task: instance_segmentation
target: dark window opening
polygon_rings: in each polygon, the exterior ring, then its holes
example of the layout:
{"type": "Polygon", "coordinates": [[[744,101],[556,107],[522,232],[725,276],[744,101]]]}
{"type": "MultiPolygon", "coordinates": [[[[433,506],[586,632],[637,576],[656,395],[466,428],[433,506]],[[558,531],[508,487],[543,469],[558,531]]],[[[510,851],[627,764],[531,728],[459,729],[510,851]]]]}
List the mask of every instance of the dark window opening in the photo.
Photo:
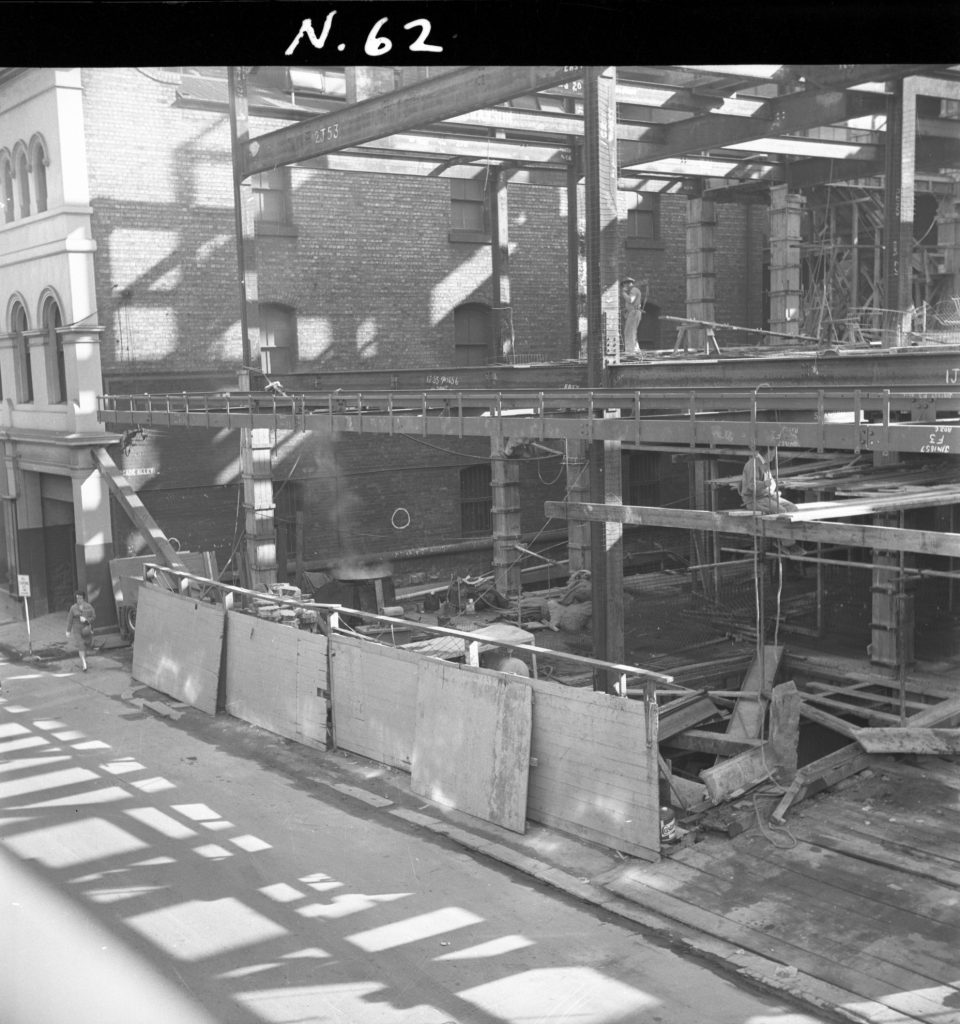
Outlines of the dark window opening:
{"type": "Polygon", "coordinates": [[[470,536],[490,535],[492,531],[492,472],[489,464],[482,463],[460,470],[461,535],[465,537],[470,536]]]}
{"type": "Polygon", "coordinates": [[[14,219],[14,194],[12,170],[9,160],[5,159],[0,166],[0,178],[2,178],[2,197],[4,212],[4,223],[11,223],[14,219]]]}
{"type": "Polygon", "coordinates": [[[26,335],[27,327],[27,318],[25,308],[18,303],[14,309],[12,317],[12,330],[15,337],[15,350],[18,368],[18,398],[23,403],[30,403],[34,401],[30,346],[29,339],[26,335]]]}
{"type": "Polygon", "coordinates": [[[44,317],[43,322],[47,337],[47,349],[50,354],[55,366],[55,374],[51,376],[50,384],[51,388],[50,402],[54,404],[64,403],[67,399],[67,390],[66,373],[63,340],[56,330],[62,326],[62,319],[58,303],[50,297],[44,304],[44,317]]]}
{"type": "Polygon", "coordinates": [[[41,144],[35,148],[33,160],[34,172],[34,187],[37,213],[41,213],[47,211],[48,200],[46,166],[46,155],[41,144]]]}
{"type": "Polygon", "coordinates": [[[622,473],[623,503],[628,505],[651,506],[659,505],[661,497],[662,459],[658,452],[625,452],[623,460],[622,473]]]}
{"type": "Polygon", "coordinates": [[[488,242],[490,237],[490,224],[489,195],[486,188],[486,176],[470,179],[450,178],[450,241],[488,242]]]}
{"type": "Polygon", "coordinates": [[[30,191],[28,162],[25,154],[21,153],[18,163],[18,172],[20,198],[20,211],[21,217],[29,217],[31,212],[30,191]]]}
{"type": "Polygon", "coordinates": [[[490,307],[479,303],[468,303],[454,309],[455,363],[460,366],[473,366],[486,365],[491,361],[492,349],[492,319],[490,307]]]}
{"type": "Polygon", "coordinates": [[[658,194],[637,192],[633,198],[633,206],[627,211],[626,238],[650,242],[659,240],[660,236],[659,209],[659,198],[658,194]]]}

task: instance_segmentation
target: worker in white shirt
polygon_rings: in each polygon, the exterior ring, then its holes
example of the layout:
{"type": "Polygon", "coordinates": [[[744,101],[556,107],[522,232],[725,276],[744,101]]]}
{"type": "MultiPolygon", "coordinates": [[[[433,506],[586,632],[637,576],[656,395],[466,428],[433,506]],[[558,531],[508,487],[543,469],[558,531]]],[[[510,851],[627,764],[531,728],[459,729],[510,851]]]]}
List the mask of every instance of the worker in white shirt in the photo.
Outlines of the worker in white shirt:
{"type": "MultiPolygon", "coordinates": [[[[753,452],[745,464],[742,473],[739,491],[744,507],[765,514],[773,514],[797,511],[797,505],[784,498],[780,493],[777,482],[766,459],[758,452],[753,452]]],[[[805,549],[798,543],[788,544],[784,542],[779,542],[780,549],[784,552],[794,554],[805,554],[805,549]]]]}

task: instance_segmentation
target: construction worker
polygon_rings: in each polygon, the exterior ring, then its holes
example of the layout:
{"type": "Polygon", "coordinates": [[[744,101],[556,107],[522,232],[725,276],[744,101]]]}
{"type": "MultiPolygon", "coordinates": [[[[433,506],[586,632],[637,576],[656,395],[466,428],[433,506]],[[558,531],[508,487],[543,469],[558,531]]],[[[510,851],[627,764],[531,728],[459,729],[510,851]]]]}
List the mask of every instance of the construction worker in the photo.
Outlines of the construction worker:
{"type": "Polygon", "coordinates": [[[624,353],[631,355],[639,355],[640,350],[637,338],[637,334],[642,315],[643,305],[643,294],[633,277],[625,277],[622,282],[621,294],[625,311],[623,334],[624,353]]]}
{"type": "MultiPolygon", "coordinates": [[[[797,505],[781,496],[775,477],[766,458],[755,450],[746,462],[743,469],[739,490],[742,501],[745,508],[765,514],[772,514],[797,511],[797,505]]],[[[805,549],[798,543],[790,544],[779,542],[780,550],[792,554],[803,554],[805,549]]]]}

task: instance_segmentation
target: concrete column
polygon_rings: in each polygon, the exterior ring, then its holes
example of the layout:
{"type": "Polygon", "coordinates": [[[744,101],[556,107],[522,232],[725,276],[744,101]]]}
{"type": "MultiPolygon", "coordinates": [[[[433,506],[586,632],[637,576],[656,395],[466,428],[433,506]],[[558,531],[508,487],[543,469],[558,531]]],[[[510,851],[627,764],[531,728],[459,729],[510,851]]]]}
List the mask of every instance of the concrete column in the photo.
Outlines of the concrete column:
{"type": "MultiPolygon", "coordinates": [[[[254,369],[253,340],[259,351],[263,342],[260,331],[255,219],[256,211],[251,178],[241,179],[238,172],[238,153],[250,138],[247,81],[245,69],[232,66],[229,70],[231,140],[234,176],[233,184],[241,316],[241,365],[239,380],[241,388],[249,388],[249,373],[254,369]]],[[[277,582],[277,551],[272,478],[273,437],[271,430],[242,428],[240,432],[240,460],[245,512],[245,542],[247,585],[255,590],[277,582]]]]}
{"type": "Polygon", "coordinates": [[[938,245],[944,249],[945,257],[945,272],[951,275],[952,279],[949,291],[951,295],[960,295],[960,181],[953,184],[953,192],[951,196],[941,198],[938,209],[938,245]]]}
{"type": "MultiPolygon", "coordinates": [[[[621,249],[618,229],[617,188],[616,74],[614,68],[590,67],[584,77],[584,156],[588,341],[588,380],[591,387],[603,386],[606,363],[618,361],[620,345],[618,269],[621,249]]],[[[593,651],[596,658],[619,663],[624,659],[622,525],[603,522],[590,524],[593,604],[593,651]]],[[[597,442],[590,443],[590,495],[593,502],[621,503],[622,499],[620,442],[597,442]]],[[[609,690],[614,680],[606,673],[599,673],[593,682],[596,690],[609,690]]]]}
{"type": "Polygon", "coordinates": [[[579,182],[582,175],[582,147],[578,144],[571,148],[571,160],[567,170],[566,198],[567,202],[567,247],[568,311],[570,338],[568,355],[574,359],[579,359],[581,354],[580,319],[579,299],[580,289],[579,202],[579,182]]]}
{"type": "MultiPolygon", "coordinates": [[[[587,443],[578,439],[567,439],[565,443],[565,467],[567,498],[571,503],[584,503],[590,501],[590,492],[587,459],[587,443]]],[[[583,521],[567,520],[568,565],[570,573],[591,568],[591,558],[590,523],[583,521]]]]}
{"type": "Polygon", "coordinates": [[[519,461],[505,457],[503,439],[491,438],[491,461],[493,548],[493,566],[496,589],[504,594],[518,594],[520,589],[520,574],[519,553],[516,548],[521,539],[520,466],[519,461]]]}
{"type": "Polygon", "coordinates": [[[261,589],[277,582],[275,507],[273,498],[272,465],[273,438],[272,431],[266,428],[248,429],[241,430],[241,472],[243,485],[248,586],[252,589],[261,589]]]}
{"type": "Polygon", "coordinates": [[[786,185],[770,187],[770,329],[780,333],[798,335],[800,331],[801,309],[801,218],[805,200],[803,196],[789,193],[786,185]]]}
{"type": "Polygon", "coordinates": [[[490,174],[489,186],[491,201],[491,278],[493,304],[498,333],[497,338],[497,350],[499,358],[508,358],[514,354],[514,341],[512,324],[509,258],[509,234],[507,181],[500,168],[492,168],[490,174]]]}
{"type": "Polygon", "coordinates": [[[910,78],[897,80],[889,97],[885,145],[885,199],[884,236],[885,308],[889,311],[882,340],[886,347],[899,347],[908,344],[907,333],[911,328],[913,237],[913,225],[915,194],[914,182],[916,166],[916,89],[910,78]]]}
{"type": "Polygon", "coordinates": [[[104,433],[104,428],[97,418],[97,399],[102,389],[102,381],[100,355],[100,336],[103,329],[97,327],[82,329],[63,329],[59,332],[63,341],[65,372],[67,387],[67,429],[79,433],[89,432],[104,433]]]}
{"type": "Polygon", "coordinates": [[[74,526],[76,537],[76,556],[78,583],[96,609],[98,626],[116,624],[116,614],[108,563],[114,555],[108,486],[100,472],[95,470],[83,476],[74,476],[72,480],[74,526]]]}
{"type": "MultiPolygon", "coordinates": [[[[716,281],[715,258],[716,209],[714,201],[691,197],[687,200],[686,247],[686,315],[693,319],[716,321],[716,281]]],[[[706,351],[706,328],[690,324],[687,334],[689,346],[702,351],[706,351]]]]}

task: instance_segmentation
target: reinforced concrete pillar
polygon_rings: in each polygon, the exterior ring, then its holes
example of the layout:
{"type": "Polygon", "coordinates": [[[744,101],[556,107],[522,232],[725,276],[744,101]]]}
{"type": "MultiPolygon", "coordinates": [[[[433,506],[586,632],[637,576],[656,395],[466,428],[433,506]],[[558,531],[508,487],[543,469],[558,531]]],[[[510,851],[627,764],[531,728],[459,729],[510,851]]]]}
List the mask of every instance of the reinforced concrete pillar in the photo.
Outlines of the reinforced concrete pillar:
{"type": "Polygon", "coordinates": [[[98,469],[92,469],[84,475],[72,477],[73,510],[76,545],[77,585],[84,591],[96,610],[98,627],[116,623],[116,610],[108,562],[114,557],[108,484],[98,469]]]}
{"type": "MultiPolygon", "coordinates": [[[[565,468],[567,500],[572,503],[585,503],[590,501],[590,492],[587,455],[587,443],[578,439],[567,439],[565,443],[565,468]]],[[[568,565],[570,573],[591,568],[591,555],[590,524],[584,521],[567,520],[568,565]]]]}
{"type": "Polygon", "coordinates": [[[245,518],[245,531],[248,585],[252,589],[264,589],[277,581],[275,510],[273,497],[272,466],[273,436],[271,430],[266,428],[248,429],[241,430],[241,465],[245,518]]]}
{"type": "MultiPolygon", "coordinates": [[[[714,201],[691,197],[687,202],[686,249],[686,315],[692,319],[716,321],[716,285],[715,254],[716,210],[714,201]]],[[[698,325],[688,325],[687,334],[688,346],[702,351],[706,351],[706,328],[698,325]]]]}
{"type": "Polygon", "coordinates": [[[520,590],[520,572],[519,553],[517,549],[521,539],[520,466],[519,460],[506,458],[503,438],[491,438],[492,525],[493,529],[493,566],[496,589],[503,594],[517,594],[520,590]]]}
{"type": "Polygon", "coordinates": [[[900,347],[908,344],[908,333],[912,325],[912,278],[916,156],[916,89],[912,79],[896,80],[889,95],[885,144],[885,190],[884,235],[885,307],[888,311],[882,343],[887,347],[900,347]]]}
{"type": "Polygon", "coordinates": [[[789,193],[786,184],[770,188],[770,330],[785,334],[799,335],[801,314],[801,219],[805,201],[803,196],[789,193]]]}
{"type": "MultiPolygon", "coordinates": [[[[584,77],[584,154],[589,387],[599,387],[604,384],[606,364],[620,360],[618,271],[620,252],[617,210],[617,140],[616,75],[613,67],[589,67],[584,77]]],[[[590,523],[593,608],[593,653],[597,659],[620,663],[624,660],[622,524],[590,523]]],[[[590,443],[590,497],[594,502],[621,503],[621,443],[599,441],[590,443]]],[[[595,676],[594,689],[608,691],[614,682],[610,673],[601,672],[595,676]]]]}
{"type": "Polygon", "coordinates": [[[514,353],[514,341],[512,321],[509,258],[509,232],[507,179],[500,168],[491,168],[489,181],[491,220],[491,279],[493,304],[497,327],[497,348],[498,358],[511,358],[514,353]]]}
{"type": "Polygon", "coordinates": [[[952,279],[949,289],[950,295],[960,295],[960,182],[955,182],[950,196],[941,198],[938,209],[938,245],[943,248],[945,255],[945,272],[951,275],[952,279]]]}

